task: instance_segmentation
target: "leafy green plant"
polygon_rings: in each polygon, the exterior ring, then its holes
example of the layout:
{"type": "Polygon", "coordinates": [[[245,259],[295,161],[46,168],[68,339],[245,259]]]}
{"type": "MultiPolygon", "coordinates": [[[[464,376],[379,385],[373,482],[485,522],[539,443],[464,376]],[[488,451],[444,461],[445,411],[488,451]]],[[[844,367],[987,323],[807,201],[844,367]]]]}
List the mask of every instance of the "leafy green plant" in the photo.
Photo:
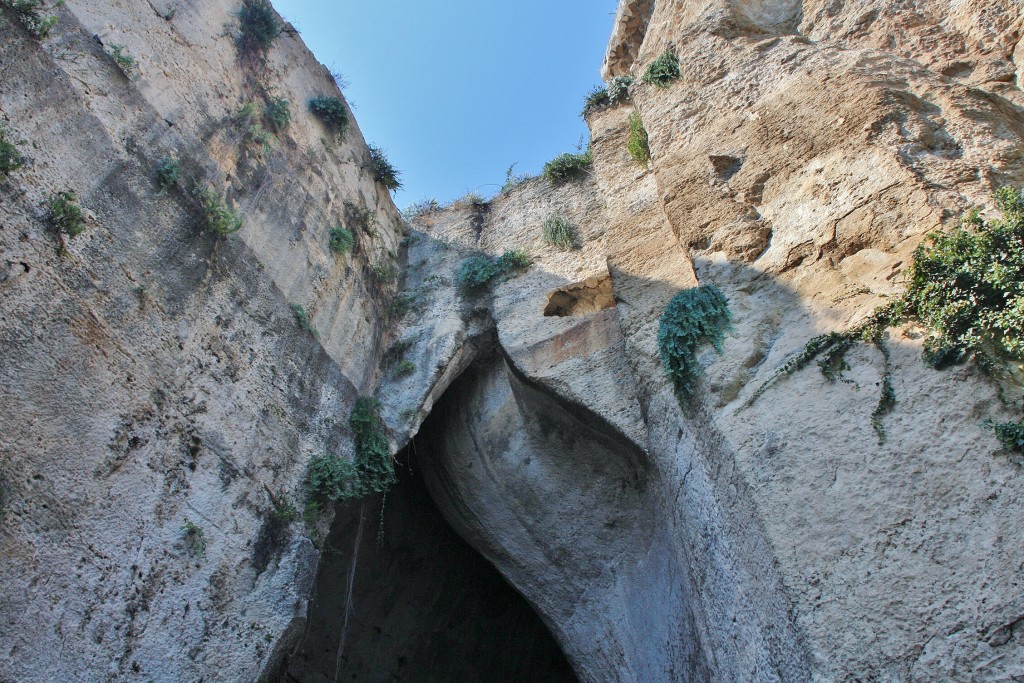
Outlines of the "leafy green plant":
{"type": "Polygon", "coordinates": [[[925,360],[936,369],[973,359],[990,368],[1001,358],[1024,360],[1024,194],[1008,186],[996,190],[995,200],[1004,217],[1000,220],[983,221],[978,211],[971,211],[960,226],[950,232],[931,235],[929,242],[918,247],[908,274],[908,288],[896,312],[901,316],[916,318],[933,331],[925,344],[925,360]]]}
{"type": "Polygon", "coordinates": [[[343,138],[349,122],[348,112],[344,104],[339,98],[331,96],[318,96],[310,99],[308,103],[309,110],[315,115],[331,130],[336,134],[339,140],[343,138]]]}
{"type": "Polygon", "coordinates": [[[1024,420],[1015,423],[1011,422],[992,424],[997,438],[1005,448],[1024,454],[1024,420]]]}
{"type": "Polygon", "coordinates": [[[573,249],[576,245],[576,241],[575,230],[568,220],[561,216],[557,215],[553,215],[546,219],[543,225],[543,239],[548,244],[564,250],[568,250],[573,249]]]}
{"type": "Polygon", "coordinates": [[[730,327],[731,316],[726,297],[715,285],[704,285],[679,292],[669,303],[660,319],[658,338],[659,351],[664,368],[681,403],[693,398],[696,381],[702,373],[696,353],[701,344],[709,344],[721,354],[725,333],[730,327]]]}
{"type": "Polygon", "coordinates": [[[157,183],[159,188],[162,193],[166,191],[178,183],[181,173],[181,169],[179,161],[173,157],[164,157],[158,162],[157,171],[157,183]]]}
{"type": "Polygon", "coordinates": [[[307,491],[314,504],[311,509],[307,503],[307,518],[319,512],[324,501],[334,501],[360,497],[373,493],[386,492],[395,481],[394,470],[383,422],[379,416],[380,404],[375,398],[361,397],[356,402],[350,414],[349,425],[353,435],[355,448],[354,457],[351,462],[335,455],[322,455],[314,457],[310,463],[307,475],[307,491]]]}
{"type": "Polygon", "coordinates": [[[609,106],[611,102],[607,88],[603,86],[596,86],[585,96],[584,107],[580,115],[585,117],[590,113],[599,109],[609,106]]]}
{"type": "Polygon", "coordinates": [[[386,157],[384,152],[379,148],[369,145],[369,164],[376,180],[384,185],[388,190],[393,191],[400,189],[402,185],[398,178],[400,174],[389,161],[386,157]]]}
{"type": "Polygon", "coordinates": [[[78,205],[75,193],[68,191],[64,191],[51,196],[47,203],[49,214],[49,221],[54,228],[70,237],[74,237],[82,233],[85,229],[83,212],[78,205]]]}
{"type": "Polygon", "coordinates": [[[270,129],[274,132],[279,134],[285,130],[289,126],[291,119],[291,113],[290,102],[284,98],[271,98],[266,103],[264,109],[264,116],[270,129]]]}
{"type": "Polygon", "coordinates": [[[674,80],[681,76],[678,58],[673,50],[669,49],[664,52],[649,65],[645,71],[642,79],[644,83],[652,84],[658,87],[667,87],[674,80]]]}
{"type": "Polygon", "coordinates": [[[891,360],[889,351],[884,341],[884,334],[887,327],[894,322],[894,306],[881,307],[859,324],[843,332],[830,332],[811,338],[801,351],[791,357],[781,366],[757,389],[743,406],[752,405],[777,379],[794,373],[804,368],[817,358],[821,357],[817,364],[821,372],[830,382],[845,381],[842,372],[850,368],[845,360],[846,353],[858,342],[873,344],[882,353],[884,366],[878,403],[872,414],[872,424],[881,442],[886,437],[882,418],[895,407],[895,393],[891,379],[891,360]]]}
{"type": "Polygon", "coordinates": [[[271,48],[273,43],[282,34],[282,26],[268,0],[243,0],[238,16],[240,29],[237,41],[237,46],[242,53],[264,58],[271,48]]]}
{"type": "MultiPolygon", "coordinates": [[[[0,5],[13,11],[25,28],[37,39],[43,39],[47,37],[58,22],[58,16],[46,14],[43,3],[39,0],[0,0],[0,5]]],[[[53,4],[53,9],[57,9],[64,4],[64,0],[59,0],[53,4]]]]}
{"type": "Polygon", "coordinates": [[[181,530],[184,539],[185,545],[191,555],[197,556],[205,554],[207,547],[207,540],[203,529],[198,525],[186,518],[181,530]]]}
{"type": "Polygon", "coordinates": [[[199,196],[204,218],[203,225],[204,229],[211,231],[222,237],[225,237],[241,229],[243,225],[243,220],[234,209],[228,206],[223,196],[213,188],[206,188],[200,192],[199,196]]]}
{"type": "Polygon", "coordinates": [[[477,210],[487,205],[488,201],[480,193],[475,190],[470,190],[454,201],[451,206],[457,208],[469,208],[477,210]]]}
{"type": "Polygon", "coordinates": [[[25,157],[18,151],[17,144],[8,139],[8,134],[6,128],[0,124],[0,177],[5,178],[15,171],[23,167],[25,162],[25,157]]]}
{"type": "Polygon", "coordinates": [[[359,477],[360,486],[364,492],[384,492],[395,482],[395,478],[387,439],[384,429],[384,424],[379,414],[380,402],[370,397],[361,397],[357,401],[350,415],[349,424],[355,440],[355,464],[359,477]]]}
{"type": "Polygon", "coordinates": [[[354,242],[354,237],[352,232],[339,226],[331,228],[329,235],[329,246],[332,252],[336,254],[341,255],[351,252],[354,242]]]}
{"type": "Polygon", "coordinates": [[[627,148],[631,157],[639,164],[646,165],[650,159],[650,151],[648,134],[644,126],[641,118],[638,112],[634,111],[629,116],[629,134],[627,144],[627,148]]]}
{"type": "MultiPolygon", "coordinates": [[[[353,491],[357,473],[353,463],[338,456],[326,454],[315,456],[310,462],[307,474],[307,490],[311,497],[322,500],[334,501],[359,495],[353,491]]],[[[315,508],[317,514],[323,507],[318,504],[315,508]]],[[[309,512],[307,506],[307,518],[309,512]]]]}
{"type": "Polygon", "coordinates": [[[635,80],[629,76],[618,76],[611,79],[607,85],[607,92],[609,103],[613,105],[628,101],[630,97],[629,89],[635,80]]]}
{"type": "Polygon", "coordinates": [[[290,307],[296,319],[296,321],[302,329],[319,339],[319,333],[313,326],[308,314],[305,310],[304,307],[298,304],[291,304],[290,307]]]}
{"type": "Polygon", "coordinates": [[[412,361],[406,360],[402,360],[396,366],[394,374],[399,377],[413,373],[416,369],[416,365],[412,361]]]}
{"type": "Polygon", "coordinates": [[[628,76],[618,76],[613,78],[604,86],[597,86],[586,96],[582,116],[585,117],[594,111],[625,102],[630,99],[629,88],[634,82],[633,78],[628,76]]]}
{"type": "Polygon", "coordinates": [[[414,338],[407,338],[396,341],[386,350],[381,359],[381,368],[389,367],[397,363],[404,355],[407,351],[413,347],[415,340],[414,338]]]}
{"type": "MultiPolygon", "coordinates": [[[[751,405],[776,379],[799,370],[819,355],[825,355],[818,365],[830,381],[842,376],[845,352],[857,342],[874,343],[883,354],[884,368],[879,401],[871,420],[881,440],[885,435],[880,419],[894,408],[896,397],[891,378],[891,359],[882,339],[886,328],[908,320],[917,320],[931,331],[924,345],[924,360],[936,370],[973,360],[986,374],[996,376],[1003,361],[1024,361],[1024,194],[1008,186],[995,191],[995,200],[1003,218],[985,221],[978,210],[972,210],[954,230],[933,234],[915,250],[913,261],[907,272],[908,285],[904,294],[874,312],[866,321],[845,332],[832,332],[812,338],[801,352],[789,359],[758,388],[745,405],[751,405]]],[[[1016,435],[1013,422],[994,425],[997,437],[1006,444],[1016,435]]]]}
{"type": "Polygon", "coordinates": [[[124,76],[130,80],[134,78],[138,67],[135,59],[127,50],[125,46],[117,44],[110,44],[109,54],[124,76]]]}
{"type": "Polygon", "coordinates": [[[554,184],[558,185],[583,176],[587,173],[592,164],[592,157],[589,149],[581,154],[563,153],[545,164],[543,171],[544,178],[554,184]]]}
{"type": "Polygon", "coordinates": [[[521,250],[508,250],[501,257],[495,258],[484,255],[474,255],[464,260],[461,265],[457,277],[457,283],[464,293],[475,293],[480,291],[497,278],[506,274],[529,267],[531,260],[527,253],[521,250]]]}

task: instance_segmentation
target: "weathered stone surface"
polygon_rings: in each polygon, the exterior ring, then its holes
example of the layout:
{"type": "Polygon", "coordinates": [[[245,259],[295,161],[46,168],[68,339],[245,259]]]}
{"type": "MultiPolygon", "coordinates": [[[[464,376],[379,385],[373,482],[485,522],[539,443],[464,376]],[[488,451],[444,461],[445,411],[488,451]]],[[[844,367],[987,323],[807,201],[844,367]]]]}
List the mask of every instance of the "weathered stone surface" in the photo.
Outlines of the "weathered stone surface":
{"type": "Polygon", "coordinates": [[[295,624],[302,621],[319,554],[298,525],[277,519],[274,499],[301,507],[305,465],[314,453],[351,450],[345,419],[353,400],[375,383],[383,307],[361,270],[397,247],[399,218],[387,194],[361,166],[367,149],[354,125],[343,144],[323,144],[327,134],[302,106],[311,93],[337,92],[329,76],[292,34],[283,36],[271,51],[267,80],[292,103],[293,123],[266,152],[245,140],[249,124],[232,118],[247,100],[262,102],[250,67],[239,64],[233,40],[223,30],[234,21],[234,2],[167,3],[160,17],[148,3],[68,2],[50,39],[32,40],[7,11],[0,32],[0,113],[30,162],[0,187],[0,347],[0,484],[4,491],[0,543],[0,677],[4,680],[255,680],[295,624]],[[208,184],[225,191],[245,220],[243,231],[224,241],[202,232],[194,190],[208,184]],[[328,229],[341,222],[345,202],[369,208],[378,219],[377,235],[357,234],[357,256],[340,259],[328,251],[328,229]],[[52,193],[73,190],[89,216],[85,232],[70,240],[51,231],[41,207],[52,193]],[[182,166],[181,186],[160,194],[154,180],[158,161],[175,154],[182,166]],[[124,44],[140,65],[136,80],[124,78],[99,42],[124,44]],[[320,339],[299,327],[288,304],[304,305],[320,339]],[[182,533],[187,521],[202,531],[202,543],[182,533]]]}
{"type": "MultiPolygon", "coordinates": [[[[301,502],[303,469],[313,453],[350,451],[345,418],[356,395],[376,392],[396,450],[418,432],[431,444],[423,473],[447,521],[536,607],[584,681],[1016,680],[1024,666],[1020,573],[1024,558],[1022,462],[1000,449],[985,420],[1017,419],[989,381],[969,366],[934,372],[920,362],[923,331],[910,324],[887,333],[897,404],[883,419],[884,443],[871,427],[885,361],[875,347],[855,346],[843,382],[831,383],[812,367],[778,380],[753,402],[756,389],[815,334],[850,328],[896,292],[916,245],[1004,184],[1024,184],[1021,6],[1011,0],[799,2],[795,0],[674,0],[621,3],[604,73],[637,77],[629,102],[589,113],[594,163],[590,176],[555,188],[535,178],[484,204],[463,204],[416,218],[404,247],[394,206],[364,169],[365,147],[356,130],[337,144],[304,112],[270,152],[250,146],[232,116],[261,82],[222,33],[234,5],[154,2],[143,8],[70,0],[54,36],[39,46],[14,24],[2,28],[0,110],[16,135],[34,141],[30,165],[0,189],[0,334],[2,338],[0,443],[5,509],[0,545],[0,663],[14,680],[253,678],[295,646],[318,557],[312,543],[271,515],[275,498],[301,502]],[[657,346],[659,315],[678,290],[709,282],[726,292],[734,320],[721,355],[702,349],[704,376],[692,406],[680,407],[663,373],[657,346]],[[212,181],[243,209],[247,227],[227,242],[195,233],[196,207],[184,192],[158,196],[151,177],[157,159],[177,152],[190,181],[212,181]],[[526,249],[534,265],[474,295],[459,291],[457,274],[463,258],[526,249]],[[60,240],[47,229],[40,205],[50,191],[74,189],[92,216],[82,237],[60,240]],[[368,208],[377,228],[358,235],[353,257],[331,255],[326,234],[356,208],[368,208]],[[670,47],[679,57],[682,77],[663,88],[638,82],[647,64],[670,47]],[[543,243],[542,224],[556,213],[576,225],[580,247],[566,252],[543,243]],[[638,166],[626,149],[629,113],[636,110],[650,135],[651,162],[638,166]],[[140,61],[140,77],[128,83],[93,37],[126,45],[140,61]],[[402,251],[404,298],[398,299],[369,269],[402,251]],[[204,527],[206,554],[191,554],[180,530],[187,519],[204,527]],[[304,305],[321,339],[299,330],[287,305],[304,305]]],[[[334,86],[289,32],[272,49],[265,74],[294,104],[334,86]]]]}

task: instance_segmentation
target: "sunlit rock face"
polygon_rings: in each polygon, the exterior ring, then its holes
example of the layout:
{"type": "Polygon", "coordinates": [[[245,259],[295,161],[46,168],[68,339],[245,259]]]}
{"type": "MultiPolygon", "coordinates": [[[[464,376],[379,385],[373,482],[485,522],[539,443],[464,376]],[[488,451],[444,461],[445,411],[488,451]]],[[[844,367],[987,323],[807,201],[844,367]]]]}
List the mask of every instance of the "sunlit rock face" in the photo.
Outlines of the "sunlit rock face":
{"type": "MultiPolygon", "coordinates": [[[[291,31],[283,33],[262,71],[239,57],[229,34],[235,2],[121,4],[68,0],[53,36],[38,43],[13,20],[0,27],[0,111],[31,161],[0,187],[1,387],[0,676],[16,680],[255,680],[296,675],[335,676],[350,566],[367,582],[345,636],[356,678],[394,674],[400,658],[473,676],[465,658],[431,659],[431,650],[393,648],[373,669],[374,626],[413,643],[418,621],[388,601],[430,592],[414,571],[390,581],[388,573],[453,528],[469,546],[451,568],[430,559],[449,599],[424,610],[442,622],[464,594],[444,576],[484,577],[501,594],[488,562],[525,600],[514,608],[534,664],[492,657],[510,676],[559,666],[548,632],[581,681],[1013,680],[1024,668],[1021,637],[1024,493],[1018,458],[1001,449],[986,421],[1019,420],[988,379],[970,365],[935,371],[920,362],[925,331],[912,324],[887,330],[884,348],[854,344],[841,381],[830,382],[813,364],[755,393],[815,334],[851,328],[903,288],[904,272],[927,234],[951,226],[972,205],[988,207],[994,187],[1024,184],[1021,6],[1012,0],[815,2],[715,0],[621,2],[604,67],[607,76],[634,76],[630,100],[588,113],[593,164],[583,177],[557,186],[537,177],[483,204],[460,204],[404,221],[365,165],[368,151],[354,124],[341,142],[303,112],[270,151],[249,143],[236,115],[264,77],[294,103],[335,86],[291,31]],[[348,411],[365,394],[378,398],[393,453],[421,444],[416,462],[444,522],[401,524],[428,507],[424,491],[399,485],[385,509],[385,555],[378,565],[350,562],[380,518],[376,501],[348,504],[301,522],[307,464],[317,454],[353,455],[348,411]],[[727,296],[732,320],[720,353],[701,347],[693,402],[681,406],[664,373],[658,347],[659,316],[678,291],[713,283],[727,296]],[[464,258],[526,250],[533,264],[474,293],[459,288],[464,258]],[[246,226],[228,241],[202,231],[194,190],[209,183],[242,211],[246,226]],[[53,233],[42,207],[53,193],[72,189],[87,210],[85,233],[70,240],[53,233]],[[351,256],[330,251],[329,228],[365,214],[374,229],[357,231],[351,256]],[[168,154],[180,157],[187,185],[160,195],[154,169],[168,154]],[[678,56],[679,77],[661,86],[643,82],[646,66],[668,50],[678,56]],[[565,250],[544,242],[542,225],[555,214],[573,225],[577,247],[565,250]],[[139,61],[139,76],[128,81],[100,45],[123,42],[139,61]],[[627,152],[633,112],[649,134],[650,162],[639,165],[627,152]],[[872,421],[886,372],[897,397],[892,411],[872,421]],[[407,311],[395,310],[399,290],[415,295],[407,311]],[[401,281],[381,277],[397,262],[401,281]]],[[[496,652],[498,628],[476,594],[470,625],[450,637],[477,652],[496,652]]]]}

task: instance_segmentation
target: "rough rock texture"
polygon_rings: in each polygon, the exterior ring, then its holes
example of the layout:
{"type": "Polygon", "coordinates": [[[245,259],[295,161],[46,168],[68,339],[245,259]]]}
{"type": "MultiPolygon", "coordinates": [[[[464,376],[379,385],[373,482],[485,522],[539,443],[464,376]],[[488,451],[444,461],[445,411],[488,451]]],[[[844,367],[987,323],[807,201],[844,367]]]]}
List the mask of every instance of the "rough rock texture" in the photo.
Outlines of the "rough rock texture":
{"type": "MultiPolygon", "coordinates": [[[[1024,184],[1021,6],[1011,0],[802,2],[798,0],[627,0],[621,4],[605,64],[605,75],[634,75],[631,101],[589,113],[594,164],[589,177],[557,187],[535,178],[484,204],[461,204],[416,218],[405,244],[401,325],[387,330],[381,273],[399,249],[399,220],[389,199],[362,168],[366,150],[355,129],[339,144],[297,106],[294,125],[267,151],[252,145],[231,114],[268,84],[296,103],[334,86],[290,33],[274,45],[266,71],[235,59],[229,2],[124,7],[70,0],[53,37],[39,45],[13,23],[2,29],[0,111],[17,135],[31,141],[32,164],[0,189],[3,413],[0,428],[5,514],[0,540],[0,664],[11,680],[255,678],[298,647],[317,555],[314,544],[271,514],[276,500],[301,500],[301,475],[311,454],[351,449],[344,419],[355,395],[376,392],[396,450],[417,434],[431,446],[421,464],[430,493],[450,524],[535,607],[583,681],[1010,681],[1024,672],[1024,547],[1022,462],[1000,449],[985,420],[1019,419],[971,366],[936,372],[920,362],[923,331],[910,324],[887,333],[897,405],[883,420],[884,443],[871,426],[885,360],[874,347],[855,346],[844,382],[829,383],[813,366],[776,382],[754,401],[755,390],[815,334],[852,327],[902,287],[901,274],[924,235],[950,225],[971,204],[986,205],[995,186],[1024,184]],[[702,349],[703,376],[694,404],[682,409],[664,376],[657,348],[658,317],[678,290],[711,282],[727,293],[734,322],[721,355],[702,349]],[[197,208],[184,192],[158,196],[151,176],[157,160],[175,150],[190,181],[211,181],[244,210],[247,227],[226,242],[196,232],[197,208]],[[459,291],[457,273],[464,257],[526,248],[535,263],[475,294],[459,291]],[[83,236],[61,241],[46,226],[39,204],[50,192],[73,188],[93,215],[83,236]],[[349,258],[330,255],[326,232],[365,207],[378,218],[349,258]],[[678,53],[682,77],[662,88],[640,82],[645,66],[668,48],[678,53]],[[128,83],[91,35],[126,45],[140,60],[141,76],[128,83]],[[651,163],[640,167],[627,154],[628,117],[635,109],[650,135],[651,163]],[[575,225],[580,248],[563,251],[543,243],[542,224],[555,214],[575,225]],[[201,555],[179,531],[187,518],[203,527],[208,547],[201,555]],[[309,311],[320,341],[296,326],[289,303],[309,311]]],[[[340,511],[333,533],[352,529],[352,511],[340,511]]],[[[331,633],[338,615],[308,625],[331,633]]]]}
{"type": "Polygon", "coordinates": [[[290,32],[278,39],[265,68],[240,62],[227,28],[234,22],[235,2],[79,2],[64,5],[52,36],[41,42],[30,37],[7,10],[0,34],[0,113],[30,163],[0,186],[0,404],[0,483],[3,501],[0,552],[0,679],[7,681],[98,680],[254,680],[273,657],[283,634],[303,620],[319,554],[299,526],[276,518],[275,502],[300,506],[306,462],[315,453],[350,450],[345,418],[355,397],[372,389],[384,317],[367,268],[397,249],[399,217],[388,195],[362,166],[367,149],[354,125],[340,144],[304,109],[312,94],[338,92],[330,76],[290,32]],[[258,100],[263,83],[292,102],[293,124],[266,150],[246,140],[250,124],[232,118],[247,100],[258,100]],[[224,192],[244,217],[245,228],[225,241],[202,231],[193,189],[208,184],[224,192]],[[377,219],[375,235],[357,234],[356,256],[338,258],[328,250],[328,229],[344,222],[345,203],[368,208],[377,219]],[[42,205],[52,193],[72,189],[89,216],[85,232],[70,240],[49,228],[42,205]],[[175,154],[182,164],[182,187],[160,194],[154,180],[159,159],[175,154]],[[136,79],[126,80],[99,42],[125,45],[140,65],[136,79]],[[303,305],[320,339],[299,327],[289,305],[303,305]],[[187,520],[203,531],[203,542],[182,532],[187,520]]]}
{"type": "MultiPolygon", "coordinates": [[[[937,372],[920,361],[922,331],[910,326],[889,332],[897,406],[882,422],[888,438],[880,444],[871,424],[883,362],[872,347],[856,347],[845,383],[830,383],[812,367],[778,382],[749,407],[754,390],[815,333],[849,328],[902,287],[900,274],[925,234],[950,224],[971,204],[986,205],[995,186],[1024,182],[1022,97],[1013,80],[1022,23],[1021,7],[1008,3],[863,3],[723,2],[622,3],[605,73],[641,75],[646,64],[674,45],[683,76],[665,89],[637,83],[627,105],[591,113],[593,180],[553,189],[538,180],[502,196],[474,217],[459,209],[420,221],[429,236],[494,253],[525,246],[537,261],[528,273],[494,287],[493,299],[478,302],[472,321],[494,318],[503,357],[453,385],[463,408],[449,419],[431,487],[454,526],[500,568],[550,622],[583,680],[1011,680],[1024,669],[1020,636],[1022,544],[1020,463],[1000,449],[984,420],[1010,418],[993,385],[969,367],[937,372]],[[657,318],[675,291],[699,283],[715,283],[729,296],[734,322],[721,357],[709,349],[700,357],[707,373],[698,404],[682,412],[663,377],[656,346],[657,318]],[[579,425],[548,426],[560,407],[589,425],[605,423],[644,452],[643,484],[630,502],[605,491],[610,473],[589,468],[566,440],[586,433],[579,425]],[[540,243],[540,224],[555,209],[570,216],[585,235],[581,249],[565,254],[540,243]],[[636,108],[649,131],[652,163],[637,167],[625,151],[629,112],[636,108]],[[563,293],[587,291],[608,278],[617,307],[583,306],[575,316],[563,293]],[[576,533],[574,545],[562,542],[565,526],[604,516],[616,521],[610,528],[576,533]],[[658,614],[651,623],[637,624],[639,614],[658,614]],[[588,495],[577,501],[565,481],[588,495]],[[630,641],[635,628],[654,637],[630,641]]],[[[416,357],[436,348],[438,313],[430,306],[405,324],[417,335],[416,357]]],[[[456,345],[430,357],[442,368],[468,365],[456,345]]],[[[453,330],[455,303],[446,306],[446,340],[474,335],[453,330]]],[[[450,278],[455,266],[426,259],[436,275],[450,278]]],[[[609,467],[629,448],[621,443],[600,460],[609,467]]],[[[435,253],[429,239],[410,253],[435,253]]]]}

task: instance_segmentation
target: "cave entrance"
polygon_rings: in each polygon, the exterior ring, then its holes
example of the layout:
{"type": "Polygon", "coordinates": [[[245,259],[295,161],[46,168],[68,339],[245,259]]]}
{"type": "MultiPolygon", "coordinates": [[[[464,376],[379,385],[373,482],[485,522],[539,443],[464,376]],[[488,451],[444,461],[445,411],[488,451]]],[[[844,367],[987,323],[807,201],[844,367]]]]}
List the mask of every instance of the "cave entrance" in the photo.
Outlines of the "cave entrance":
{"type": "MultiPolygon", "coordinates": [[[[281,681],[291,683],[322,683],[327,681],[505,683],[576,683],[577,679],[552,635],[526,600],[505,581],[495,567],[463,541],[445,521],[427,492],[418,465],[427,457],[422,446],[431,439],[421,437],[397,456],[397,483],[384,497],[379,495],[340,505],[324,548],[306,629],[285,665],[281,681]]],[[[427,436],[432,421],[427,419],[420,436],[427,436]]]]}

